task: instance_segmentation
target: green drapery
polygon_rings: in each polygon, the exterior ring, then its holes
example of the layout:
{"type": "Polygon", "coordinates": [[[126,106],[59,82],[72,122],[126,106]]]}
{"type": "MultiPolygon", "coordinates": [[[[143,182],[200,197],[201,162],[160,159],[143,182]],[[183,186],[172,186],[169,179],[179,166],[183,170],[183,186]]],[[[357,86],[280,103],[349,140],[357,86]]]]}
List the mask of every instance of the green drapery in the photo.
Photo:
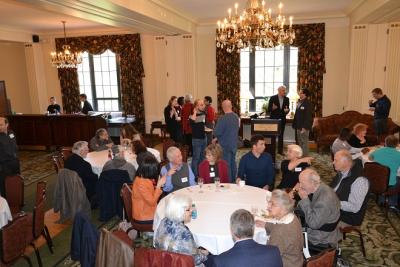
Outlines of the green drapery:
{"type": "MultiPolygon", "coordinates": [[[[127,114],[134,114],[136,117],[136,125],[140,131],[144,131],[145,127],[145,120],[144,103],[142,78],[144,77],[144,72],[141,55],[140,34],[127,34],[125,35],[113,35],[91,36],[67,38],[67,44],[70,45],[72,52],[81,51],[86,51],[92,54],[102,54],[108,49],[119,55],[121,93],[122,105],[123,111],[127,114]]],[[[69,113],[80,111],[79,98],[79,85],[77,71],[76,69],[59,69],[58,71],[63,99],[64,112],[69,113]]],[[[56,38],[56,47],[57,51],[61,51],[65,40],[62,38],[56,38]]]]}

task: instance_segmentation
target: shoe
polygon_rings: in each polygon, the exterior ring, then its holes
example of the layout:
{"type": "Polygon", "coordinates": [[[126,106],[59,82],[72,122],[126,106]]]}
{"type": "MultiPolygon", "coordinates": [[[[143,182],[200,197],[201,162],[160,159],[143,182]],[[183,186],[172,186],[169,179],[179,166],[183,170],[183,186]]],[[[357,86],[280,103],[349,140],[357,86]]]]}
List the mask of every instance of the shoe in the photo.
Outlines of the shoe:
{"type": "Polygon", "coordinates": [[[389,209],[398,214],[400,214],[400,209],[396,206],[389,206],[389,209]]]}

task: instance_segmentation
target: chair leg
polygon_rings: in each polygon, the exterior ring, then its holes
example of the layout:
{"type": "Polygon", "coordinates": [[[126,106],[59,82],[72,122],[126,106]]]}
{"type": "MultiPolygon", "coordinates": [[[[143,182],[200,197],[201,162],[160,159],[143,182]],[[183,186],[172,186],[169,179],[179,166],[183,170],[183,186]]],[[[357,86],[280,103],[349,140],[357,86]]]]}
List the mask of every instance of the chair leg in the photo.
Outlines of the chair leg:
{"type": "Polygon", "coordinates": [[[39,250],[38,249],[33,242],[29,244],[34,248],[34,249],[38,263],[39,267],[43,267],[43,266],[39,250]]]}
{"type": "Polygon", "coordinates": [[[27,261],[30,267],[33,267],[32,263],[29,257],[25,255],[21,256],[27,261]]]}
{"type": "Polygon", "coordinates": [[[47,245],[51,254],[54,254],[54,252],[52,248],[53,248],[53,245],[51,237],[48,229],[46,225],[45,224],[43,231],[43,233],[42,233],[46,240],[47,245]]]}
{"type": "Polygon", "coordinates": [[[361,245],[362,251],[364,258],[366,257],[366,253],[365,249],[364,242],[361,232],[359,232],[360,241],[361,245]]]}

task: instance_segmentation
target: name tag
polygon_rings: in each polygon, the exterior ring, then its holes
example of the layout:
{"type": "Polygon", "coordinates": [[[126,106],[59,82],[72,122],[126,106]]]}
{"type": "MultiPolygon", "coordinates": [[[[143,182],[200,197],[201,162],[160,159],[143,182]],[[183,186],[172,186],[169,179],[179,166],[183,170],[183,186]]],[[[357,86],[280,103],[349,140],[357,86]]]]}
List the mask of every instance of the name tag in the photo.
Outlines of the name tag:
{"type": "Polygon", "coordinates": [[[16,137],[15,136],[12,132],[10,135],[9,133],[9,137],[12,139],[16,137]]]}
{"type": "Polygon", "coordinates": [[[302,110],[306,109],[302,106],[302,107],[299,108],[302,110]]]}
{"type": "Polygon", "coordinates": [[[188,182],[188,177],[183,177],[182,179],[181,177],[181,182],[184,183],[188,182]]]}
{"type": "Polygon", "coordinates": [[[300,167],[296,167],[295,170],[295,172],[301,172],[302,170],[302,168],[300,167]]]}
{"type": "Polygon", "coordinates": [[[215,177],[215,172],[210,172],[210,176],[211,178],[215,177]]]}

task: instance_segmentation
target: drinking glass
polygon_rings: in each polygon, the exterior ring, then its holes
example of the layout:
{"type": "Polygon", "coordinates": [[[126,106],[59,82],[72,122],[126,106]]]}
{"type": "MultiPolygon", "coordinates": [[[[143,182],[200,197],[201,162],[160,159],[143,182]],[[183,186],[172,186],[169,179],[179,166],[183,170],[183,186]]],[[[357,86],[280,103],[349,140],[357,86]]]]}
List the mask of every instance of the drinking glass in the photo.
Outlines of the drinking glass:
{"type": "Polygon", "coordinates": [[[202,188],[202,187],[204,183],[204,179],[200,177],[198,177],[198,184],[200,189],[199,193],[203,193],[202,188]]]}
{"type": "Polygon", "coordinates": [[[251,209],[251,213],[253,216],[257,216],[258,212],[258,207],[254,206],[252,206],[251,209]]]}
{"type": "Polygon", "coordinates": [[[215,185],[216,187],[216,191],[219,191],[220,183],[220,178],[219,177],[215,177],[214,180],[215,185]]]}

